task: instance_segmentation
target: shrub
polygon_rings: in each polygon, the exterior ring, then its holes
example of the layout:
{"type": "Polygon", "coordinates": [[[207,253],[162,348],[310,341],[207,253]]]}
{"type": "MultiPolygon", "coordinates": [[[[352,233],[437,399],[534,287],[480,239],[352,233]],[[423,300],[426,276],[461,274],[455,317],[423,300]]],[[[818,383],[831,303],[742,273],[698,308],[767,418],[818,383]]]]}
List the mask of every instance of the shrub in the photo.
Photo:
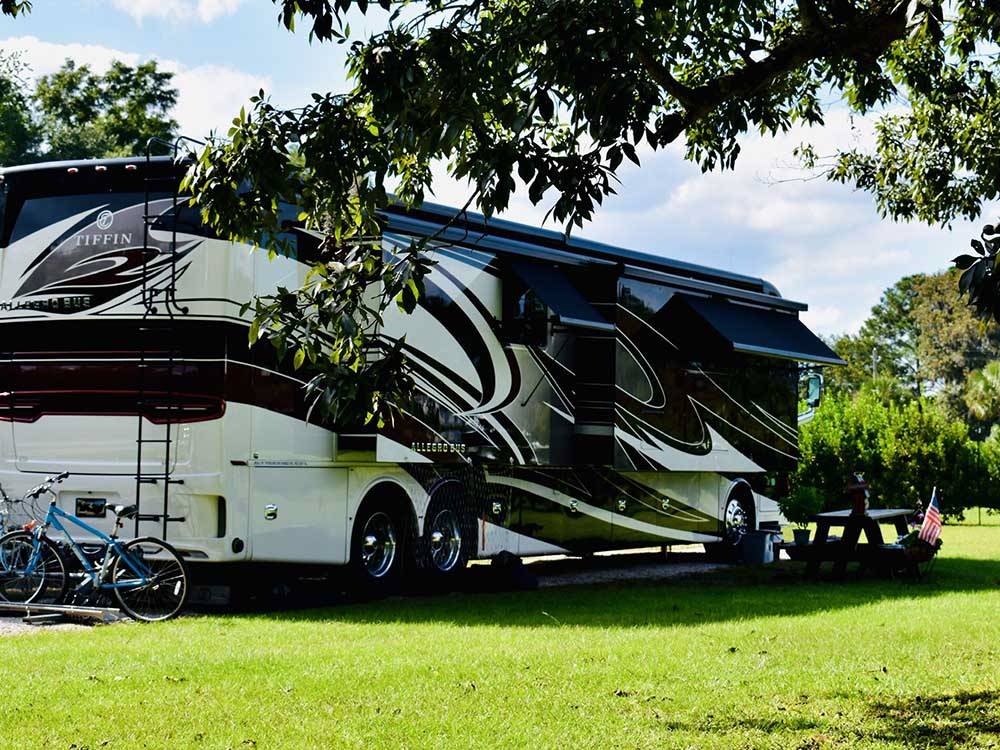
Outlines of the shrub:
{"type": "Polygon", "coordinates": [[[822,511],[826,503],[826,498],[823,492],[816,487],[799,485],[795,487],[789,494],[777,501],[784,517],[790,522],[801,528],[806,527],[813,516],[822,511]]]}
{"type": "Polygon", "coordinates": [[[1000,476],[1000,435],[984,446],[971,440],[965,423],[949,418],[935,402],[925,399],[914,399],[902,404],[870,390],[864,390],[854,397],[843,395],[831,397],[819,407],[813,420],[802,427],[800,435],[801,460],[792,482],[793,488],[817,488],[829,507],[847,507],[845,484],[851,471],[861,471],[870,485],[872,507],[913,507],[918,500],[926,505],[934,486],[938,488],[942,513],[959,516],[963,509],[977,505],[995,507],[992,490],[993,480],[1000,476]]]}

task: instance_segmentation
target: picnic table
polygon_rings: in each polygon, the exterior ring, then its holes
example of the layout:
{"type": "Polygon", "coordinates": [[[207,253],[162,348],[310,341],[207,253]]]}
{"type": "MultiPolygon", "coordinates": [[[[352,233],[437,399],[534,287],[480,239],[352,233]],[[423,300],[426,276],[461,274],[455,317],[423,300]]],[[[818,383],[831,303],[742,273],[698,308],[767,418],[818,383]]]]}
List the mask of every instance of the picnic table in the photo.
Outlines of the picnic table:
{"type": "Polygon", "coordinates": [[[877,509],[860,513],[844,510],[825,512],[812,516],[817,526],[814,541],[809,547],[807,574],[816,575],[822,562],[831,560],[834,564],[834,574],[838,577],[844,576],[848,562],[856,561],[866,565],[873,561],[877,563],[877,552],[885,547],[880,524],[893,524],[900,537],[909,532],[908,521],[913,511],[909,509],[877,509]],[[843,537],[838,541],[827,541],[832,527],[844,527],[843,537]],[[860,545],[862,532],[866,537],[867,545],[860,545]]]}

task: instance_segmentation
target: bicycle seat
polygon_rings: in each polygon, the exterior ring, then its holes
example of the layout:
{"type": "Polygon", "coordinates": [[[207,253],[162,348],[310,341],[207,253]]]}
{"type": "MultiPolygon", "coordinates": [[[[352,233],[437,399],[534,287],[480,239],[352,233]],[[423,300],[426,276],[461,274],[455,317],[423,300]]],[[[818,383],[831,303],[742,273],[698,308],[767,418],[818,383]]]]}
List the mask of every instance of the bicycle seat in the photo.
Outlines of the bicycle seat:
{"type": "Polygon", "coordinates": [[[112,508],[117,518],[122,519],[130,519],[136,517],[138,510],[138,506],[134,504],[127,506],[117,505],[112,508]]]}

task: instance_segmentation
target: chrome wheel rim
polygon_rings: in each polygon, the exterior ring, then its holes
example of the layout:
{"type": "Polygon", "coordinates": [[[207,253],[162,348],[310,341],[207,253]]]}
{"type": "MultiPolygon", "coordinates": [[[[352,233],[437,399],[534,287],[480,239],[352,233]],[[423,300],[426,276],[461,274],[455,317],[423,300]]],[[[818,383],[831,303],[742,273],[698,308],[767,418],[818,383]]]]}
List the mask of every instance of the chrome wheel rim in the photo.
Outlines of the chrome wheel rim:
{"type": "Polygon", "coordinates": [[[368,574],[375,578],[382,578],[391,570],[397,554],[396,534],[393,522],[389,515],[380,511],[370,516],[363,529],[361,537],[361,552],[363,565],[368,574]]]}
{"type": "Polygon", "coordinates": [[[748,530],[748,518],[747,513],[741,502],[736,499],[730,499],[726,506],[724,522],[725,522],[725,537],[727,542],[734,545],[739,543],[746,534],[748,530]]]}
{"type": "Polygon", "coordinates": [[[435,515],[429,528],[427,536],[429,542],[430,560],[433,566],[440,572],[448,572],[455,568],[461,558],[461,547],[462,543],[461,528],[456,514],[448,509],[443,509],[435,515]]]}

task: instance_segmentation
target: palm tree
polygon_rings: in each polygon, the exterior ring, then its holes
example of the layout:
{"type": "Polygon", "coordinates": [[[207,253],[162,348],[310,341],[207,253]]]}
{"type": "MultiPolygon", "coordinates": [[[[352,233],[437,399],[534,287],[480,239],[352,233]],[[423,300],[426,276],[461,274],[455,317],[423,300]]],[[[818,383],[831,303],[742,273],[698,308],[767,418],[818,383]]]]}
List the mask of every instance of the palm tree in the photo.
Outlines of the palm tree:
{"type": "Polygon", "coordinates": [[[965,388],[964,399],[971,415],[977,419],[985,421],[994,421],[1000,418],[1000,361],[991,361],[980,370],[973,371],[968,377],[965,388]]]}

